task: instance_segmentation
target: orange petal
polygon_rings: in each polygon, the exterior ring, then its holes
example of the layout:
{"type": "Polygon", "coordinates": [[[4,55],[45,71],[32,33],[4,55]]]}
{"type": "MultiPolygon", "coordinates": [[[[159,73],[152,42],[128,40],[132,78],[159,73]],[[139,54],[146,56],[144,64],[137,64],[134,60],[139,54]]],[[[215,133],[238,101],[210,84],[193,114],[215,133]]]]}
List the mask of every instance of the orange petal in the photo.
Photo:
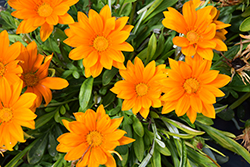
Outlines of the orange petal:
{"type": "Polygon", "coordinates": [[[191,123],[193,124],[195,121],[197,116],[197,112],[191,108],[189,108],[188,112],[187,110],[187,115],[189,118],[191,123]]]}
{"type": "Polygon", "coordinates": [[[70,160],[76,160],[82,157],[85,152],[88,148],[88,145],[85,143],[83,143],[79,145],[70,150],[65,156],[64,159],[69,161],[70,160]]]}
{"type": "Polygon", "coordinates": [[[190,107],[190,96],[186,95],[183,95],[185,96],[181,96],[183,97],[179,99],[181,100],[178,100],[175,111],[178,117],[183,115],[187,112],[190,107]]]}
{"type": "Polygon", "coordinates": [[[65,15],[59,16],[58,15],[59,20],[58,21],[59,24],[73,24],[74,23],[74,19],[71,17],[72,16],[67,13],[63,14],[65,15]]]}
{"type": "Polygon", "coordinates": [[[202,113],[204,116],[211,118],[215,118],[216,112],[215,114],[214,106],[211,104],[203,103],[203,108],[204,106],[202,113]]]}
{"type": "Polygon", "coordinates": [[[38,82],[40,83],[40,84],[45,86],[51,89],[59,90],[67,87],[69,84],[67,80],[57,77],[47,77],[38,82]]]}
{"type": "Polygon", "coordinates": [[[204,102],[208,104],[212,104],[216,103],[216,99],[214,95],[208,90],[203,87],[201,87],[197,93],[200,99],[204,102]]]}
{"type": "Polygon", "coordinates": [[[54,26],[47,23],[45,23],[41,26],[40,33],[40,37],[43,42],[50,36],[52,32],[54,27],[52,27],[54,26]]]}

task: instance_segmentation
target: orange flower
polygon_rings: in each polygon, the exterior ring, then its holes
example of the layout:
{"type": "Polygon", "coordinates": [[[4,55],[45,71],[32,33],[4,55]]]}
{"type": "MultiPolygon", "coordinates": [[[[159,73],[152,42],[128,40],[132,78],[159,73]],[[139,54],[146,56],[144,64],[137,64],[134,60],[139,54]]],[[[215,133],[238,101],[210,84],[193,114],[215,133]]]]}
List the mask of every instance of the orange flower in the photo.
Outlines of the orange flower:
{"type": "Polygon", "coordinates": [[[224,93],[218,89],[226,85],[230,81],[230,77],[223,74],[219,74],[219,71],[214,70],[210,70],[211,65],[211,61],[205,60],[199,56],[195,56],[195,58],[186,57],[186,62],[178,61],[178,62],[172,59],[169,59],[171,69],[167,70],[168,78],[162,82],[164,95],[161,97],[164,102],[162,113],[165,114],[175,110],[177,116],[181,116],[186,113],[192,123],[195,121],[197,113],[201,113],[206,116],[211,118],[215,118],[215,111],[213,105],[216,101],[216,97],[220,97],[224,96],[224,93]]]}
{"type": "Polygon", "coordinates": [[[29,127],[27,128],[35,129],[35,124],[34,120],[37,116],[29,109],[32,105],[35,99],[36,99],[36,95],[32,93],[25,93],[20,96],[22,89],[23,83],[20,79],[19,81],[12,85],[9,85],[8,82],[4,82],[4,86],[0,88],[0,144],[0,148],[3,148],[8,150],[12,150],[13,146],[15,146],[17,142],[25,142],[24,137],[23,131],[21,127],[22,126],[29,127]]]}
{"type": "Polygon", "coordinates": [[[78,20],[79,22],[69,25],[70,29],[66,29],[65,32],[68,37],[64,42],[69,45],[76,48],[69,53],[69,57],[74,60],[78,60],[83,59],[83,64],[85,68],[85,73],[86,77],[92,76],[97,77],[102,71],[103,67],[110,70],[113,66],[119,69],[125,69],[123,63],[125,58],[121,51],[133,51],[133,47],[128,43],[124,41],[129,37],[131,29],[134,27],[130,25],[124,25],[128,22],[128,17],[121,17],[116,20],[116,18],[111,16],[111,12],[108,6],[106,4],[100,12],[100,14],[91,9],[88,14],[89,18],[84,14],[82,12],[78,12],[78,20]]]}
{"type": "Polygon", "coordinates": [[[213,8],[212,6],[208,6],[203,8],[196,11],[195,9],[197,4],[194,5],[192,0],[187,2],[183,6],[183,16],[178,11],[171,7],[168,8],[168,11],[164,12],[165,18],[162,22],[165,27],[172,29],[184,35],[180,37],[174,37],[173,42],[176,45],[182,48],[182,53],[187,56],[192,56],[198,53],[202,57],[208,60],[212,60],[213,56],[213,49],[220,51],[227,51],[227,47],[221,39],[216,36],[216,30],[229,26],[225,24],[216,20],[217,18],[217,9],[213,8]]]}
{"type": "Polygon", "coordinates": [[[63,120],[64,125],[70,132],[61,135],[57,140],[61,143],[57,146],[57,150],[61,152],[67,152],[65,160],[79,160],[76,166],[79,167],[83,167],[87,166],[92,167],[97,167],[101,164],[111,167],[116,167],[116,163],[111,153],[115,153],[120,157],[119,153],[113,150],[118,146],[123,145],[129,144],[135,140],[124,136],[127,131],[117,129],[120,125],[124,117],[112,119],[105,113],[105,111],[102,104],[97,108],[97,112],[92,111],[94,110],[88,109],[85,113],[79,112],[74,114],[76,121],[70,122],[63,120]]]}
{"type": "Polygon", "coordinates": [[[23,73],[21,77],[21,78],[24,82],[24,87],[28,86],[26,92],[32,92],[36,94],[37,98],[35,104],[35,108],[39,107],[42,101],[42,95],[44,98],[47,106],[50,101],[51,101],[52,97],[52,93],[50,89],[60,90],[68,86],[68,84],[67,80],[61,78],[55,77],[48,77],[48,68],[52,59],[52,55],[46,56],[44,60],[44,56],[39,54],[37,54],[37,46],[36,44],[33,40],[26,48],[22,45],[22,51],[19,57],[19,58],[23,62],[19,64],[23,67],[23,73]],[[44,63],[42,65],[43,59],[44,63]]]}
{"type": "Polygon", "coordinates": [[[122,110],[128,110],[132,108],[132,110],[135,115],[139,112],[142,116],[146,119],[149,113],[149,109],[151,106],[156,107],[161,107],[161,102],[160,97],[162,92],[161,90],[161,86],[158,82],[167,77],[162,71],[165,67],[165,65],[160,65],[156,67],[155,61],[150,62],[145,68],[140,58],[136,57],[134,65],[129,61],[128,61],[126,70],[120,70],[120,75],[125,79],[117,82],[111,90],[112,92],[116,93],[118,98],[125,99],[122,106],[122,110]]]}
{"type": "Polygon", "coordinates": [[[74,22],[73,18],[66,12],[71,8],[69,7],[75,4],[80,0],[8,0],[8,4],[13,8],[17,10],[13,12],[12,11],[12,16],[23,20],[18,27],[16,31],[17,34],[24,33],[28,33],[33,31],[39,27],[40,26],[41,26],[40,33],[41,40],[44,41],[49,37],[53,30],[54,26],[58,24],[58,23],[63,24],[70,24],[74,23],[74,22]]]}
{"type": "Polygon", "coordinates": [[[16,59],[19,55],[21,51],[21,43],[19,42],[17,42],[9,46],[9,41],[8,34],[6,30],[5,30],[0,33],[0,50],[1,54],[0,59],[0,88],[4,86],[2,85],[1,85],[4,81],[8,81],[10,84],[14,84],[14,83],[19,81],[20,80],[19,76],[21,76],[22,70],[21,66],[18,65],[19,60],[16,60],[16,59]]]}

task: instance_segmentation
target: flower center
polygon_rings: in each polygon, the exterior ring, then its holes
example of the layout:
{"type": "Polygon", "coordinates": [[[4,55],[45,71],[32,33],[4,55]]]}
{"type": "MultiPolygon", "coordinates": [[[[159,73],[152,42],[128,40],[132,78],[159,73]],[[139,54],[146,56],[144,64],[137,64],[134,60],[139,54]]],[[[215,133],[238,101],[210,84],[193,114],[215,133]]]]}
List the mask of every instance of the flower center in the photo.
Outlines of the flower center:
{"type": "Polygon", "coordinates": [[[193,78],[188,78],[190,79],[187,79],[183,85],[184,88],[188,94],[196,93],[198,90],[200,86],[200,84],[197,80],[193,78]]]}
{"type": "Polygon", "coordinates": [[[0,63],[0,76],[3,76],[6,70],[4,65],[1,61],[0,63]]]}
{"type": "Polygon", "coordinates": [[[34,73],[27,73],[23,75],[24,77],[24,81],[27,86],[34,86],[38,83],[39,79],[34,73]]]}
{"type": "Polygon", "coordinates": [[[102,134],[100,132],[96,131],[94,131],[90,132],[87,136],[87,139],[86,139],[89,145],[95,146],[93,147],[100,146],[102,144],[103,138],[102,134]]]}
{"type": "Polygon", "coordinates": [[[51,15],[53,11],[53,9],[49,4],[45,3],[44,3],[43,4],[39,6],[37,11],[39,16],[43,17],[47,17],[51,15]]]}
{"type": "Polygon", "coordinates": [[[140,83],[136,85],[136,91],[138,95],[139,96],[143,96],[147,94],[148,90],[148,86],[144,83],[140,83]]]}
{"type": "Polygon", "coordinates": [[[98,36],[94,39],[93,46],[96,50],[102,52],[100,51],[104,51],[108,48],[109,44],[108,40],[104,37],[102,36],[98,36]]]}
{"type": "Polygon", "coordinates": [[[3,122],[7,122],[11,120],[13,116],[12,114],[12,110],[9,108],[4,108],[0,109],[0,120],[3,122]]]}
{"type": "Polygon", "coordinates": [[[196,43],[197,43],[199,39],[199,35],[195,32],[193,31],[189,31],[187,34],[187,38],[190,42],[191,44],[196,43]]]}

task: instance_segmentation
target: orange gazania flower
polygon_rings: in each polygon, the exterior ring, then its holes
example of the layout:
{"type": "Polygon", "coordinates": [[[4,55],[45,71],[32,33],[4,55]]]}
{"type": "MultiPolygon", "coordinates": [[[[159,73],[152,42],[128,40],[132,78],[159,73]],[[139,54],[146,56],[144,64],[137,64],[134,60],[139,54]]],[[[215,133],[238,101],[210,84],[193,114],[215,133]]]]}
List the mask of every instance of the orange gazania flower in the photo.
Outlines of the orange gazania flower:
{"type": "Polygon", "coordinates": [[[126,131],[117,129],[120,125],[124,117],[112,119],[105,113],[105,111],[102,104],[97,108],[97,112],[92,111],[94,110],[88,109],[85,113],[79,112],[74,114],[76,121],[70,122],[63,120],[64,125],[70,132],[61,135],[57,140],[61,143],[57,146],[57,150],[61,152],[67,152],[65,160],[79,160],[76,166],[79,167],[83,167],[87,166],[92,167],[97,167],[102,164],[104,164],[109,167],[116,167],[116,163],[111,153],[116,153],[120,157],[119,153],[113,150],[118,146],[123,145],[129,144],[135,140],[125,136],[126,131]]]}
{"type": "Polygon", "coordinates": [[[54,26],[58,24],[58,23],[63,24],[70,24],[74,23],[74,22],[73,18],[66,12],[71,8],[69,7],[75,4],[80,0],[24,0],[8,0],[8,4],[17,11],[12,12],[12,16],[23,20],[18,27],[16,32],[17,34],[24,33],[28,33],[33,31],[39,27],[40,26],[41,26],[40,33],[41,40],[44,41],[49,37],[53,30],[54,26]]]}
{"type": "Polygon", "coordinates": [[[149,109],[151,106],[156,107],[161,107],[161,102],[160,97],[162,92],[161,90],[161,86],[159,83],[159,81],[167,77],[163,72],[165,65],[158,65],[156,68],[155,61],[150,62],[145,68],[140,58],[136,57],[134,65],[129,61],[128,61],[126,70],[120,70],[120,75],[125,79],[117,82],[111,90],[112,92],[116,93],[118,98],[124,99],[122,106],[122,110],[128,110],[132,108],[132,110],[135,115],[139,112],[142,116],[146,119],[149,113],[149,109]]]}
{"type": "Polygon", "coordinates": [[[174,37],[173,42],[177,46],[181,47],[182,53],[187,56],[192,56],[198,53],[202,57],[208,60],[212,60],[213,56],[213,49],[220,51],[227,51],[227,47],[224,43],[220,38],[216,36],[216,29],[223,29],[220,27],[227,27],[227,24],[221,26],[222,22],[218,23],[216,18],[217,12],[210,12],[216,8],[209,6],[205,7],[196,11],[196,6],[194,5],[192,0],[187,2],[183,6],[183,16],[178,11],[171,7],[169,7],[167,11],[164,12],[165,18],[162,22],[165,27],[172,29],[184,35],[185,36],[179,37],[174,37]]]}
{"type": "Polygon", "coordinates": [[[6,30],[5,30],[0,33],[0,50],[1,54],[0,59],[0,88],[4,86],[2,85],[1,85],[4,81],[8,81],[10,84],[14,84],[14,83],[19,81],[20,79],[19,77],[21,76],[22,70],[21,66],[18,65],[19,60],[16,60],[16,59],[19,55],[21,51],[21,43],[19,42],[17,42],[9,46],[9,41],[8,34],[6,30]]]}
{"type": "MultiPolygon", "coordinates": [[[[226,24],[222,22],[217,20],[219,16],[220,12],[221,11],[217,10],[218,9],[212,6],[207,6],[208,10],[209,8],[211,9],[210,14],[213,19],[213,23],[217,24],[216,25],[216,35],[215,37],[220,39],[222,40],[226,40],[225,34],[227,34],[227,30],[226,32],[225,28],[230,26],[230,24],[226,24]]],[[[194,5],[196,9],[201,6],[204,5],[205,1],[199,0],[193,0],[193,5],[194,5]]]]}
{"type": "Polygon", "coordinates": [[[125,69],[123,63],[125,58],[121,51],[133,51],[133,47],[128,43],[124,41],[129,37],[131,29],[134,27],[130,25],[124,25],[128,22],[128,17],[121,17],[116,20],[116,18],[111,16],[111,12],[107,4],[100,12],[100,14],[91,9],[88,14],[89,18],[84,14],[82,12],[78,12],[78,22],[73,24],[69,25],[70,29],[66,29],[65,32],[68,37],[64,42],[69,45],[76,48],[69,53],[69,57],[74,60],[78,60],[83,59],[83,64],[85,68],[85,76],[87,77],[91,76],[96,77],[102,72],[103,67],[110,70],[113,66],[119,69],[125,69]]]}
{"type": "Polygon", "coordinates": [[[29,127],[27,128],[35,129],[35,124],[34,120],[37,116],[29,109],[32,105],[35,99],[36,99],[36,95],[32,93],[25,93],[20,96],[22,89],[23,83],[20,79],[19,81],[12,85],[9,85],[8,82],[5,82],[4,86],[0,88],[0,144],[0,148],[6,149],[8,150],[12,150],[13,146],[15,146],[17,142],[25,142],[24,137],[23,131],[21,127],[22,126],[29,127]]]}
{"type": "Polygon", "coordinates": [[[205,60],[199,56],[194,56],[196,58],[186,57],[186,62],[180,61],[176,61],[172,59],[169,59],[171,69],[167,70],[168,77],[162,82],[164,95],[161,97],[164,102],[162,113],[165,114],[175,110],[177,116],[181,116],[186,113],[192,123],[195,121],[197,113],[201,113],[206,116],[211,118],[215,118],[215,111],[213,105],[216,101],[216,97],[221,97],[225,95],[219,88],[223,87],[230,81],[230,77],[223,74],[219,74],[219,71],[214,70],[210,70],[211,65],[211,61],[205,60]]]}
{"type": "Polygon", "coordinates": [[[26,48],[22,45],[22,51],[18,59],[23,61],[19,64],[23,67],[23,73],[21,77],[21,78],[24,82],[24,87],[28,86],[26,92],[32,92],[36,94],[37,96],[36,102],[34,108],[39,107],[42,101],[42,95],[44,98],[47,106],[50,101],[51,101],[52,97],[52,93],[50,89],[60,90],[68,86],[68,84],[67,80],[61,78],[55,77],[48,77],[48,68],[52,59],[52,55],[46,56],[44,60],[44,56],[40,54],[37,54],[37,46],[36,44],[33,40],[26,48]],[[44,63],[42,65],[43,59],[44,63]]]}

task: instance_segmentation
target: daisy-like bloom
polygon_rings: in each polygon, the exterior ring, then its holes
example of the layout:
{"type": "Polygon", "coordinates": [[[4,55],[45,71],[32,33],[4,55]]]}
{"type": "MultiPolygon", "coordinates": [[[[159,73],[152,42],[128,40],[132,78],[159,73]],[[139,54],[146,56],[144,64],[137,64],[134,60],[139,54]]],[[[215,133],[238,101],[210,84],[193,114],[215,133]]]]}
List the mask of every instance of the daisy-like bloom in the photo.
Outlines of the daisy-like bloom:
{"type": "MultiPolygon", "coordinates": [[[[216,35],[215,37],[220,39],[222,40],[226,40],[225,34],[227,34],[227,30],[226,32],[225,28],[230,26],[230,24],[226,24],[222,22],[217,20],[219,16],[220,12],[221,11],[217,10],[218,9],[212,6],[207,6],[208,10],[209,8],[211,9],[210,14],[211,15],[213,19],[213,23],[217,24],[216,25],[216,35]]],[[[193,5],[194,5],[196,9],[202,6],[203,4],[204,6],[205,1],[199,0],[193,0],[193,5]]]]}
{"type": "Polygon", "coordinates": [[[212,118],[215,118],[215,111],[213,105],[216,101],[216,97],[221,97],[225,95],[219,88],[223,87],[230,81],[230,77],[223,74],[219,74],[219,71],[214,70],[210,70],[211,65],[211,61],[205,60],[199,56],[196,55],[194,58],[188,57],[185,58],[186,62],[180,61],[176,61],[172,59],[169,59],[170,67],[172,68],[167,71],[168,77],[162,82],[164,95],[161,98],[164,102],[162,113],[165,114],[175,110],[177,116],[181,116],[186,113],[192,123],[196,120],[197,113],[201,113],[205,116],[212,118]]]}
{"type": "Polygon", "coordinates": [[[17,34],[24,33],[28,33],[33,31],[39,27],[41,26],[40,33],[41,40],[44,41],[49,37],[53,30],[54,26],[58,24],[58,23],[63,24],[70,24],[74,23],[74,21],[72,17],[67,13],[71,6],[77,3],[80,0],[8,0],[8,4],[17,11],[12,12],[12,16],[23,20],[18,27],[16,31],[17,34]]]}
{"type": "Polygon", "coordinates": [[[4,87],[0,87],[0,143],[0,152],[4,151],[5,150],[12,150],[13,146],[15,146],[17,142],[25,142],[24,137],[23,131],[21,126],[24,126],[33,129],[35,129],[35,124],[34,120],[37,116],[29,109],[32,105],[36,98],[36,95],[32,93],[25,93],[20,96],[23,87],[23,83],[20,79],[19,81],[12,85],[9,85],[8,82],[4,82],[4,87]]]}
{"type": "Polygon", "coordinates": [[[202,57],[208,60],[212,60],[213,56],[213,49],[220,51],[227,51],[227,47],[224,43],[220,38],[216,36],[216,30],[229,26],[221,22],[217,21],[217,9],[213,8],[212,6],[208,6],[203,8],[196,11],[197,2],[194,5],[192,0],[187,2],[183,6],[183,10],[182,8],[183,15],[181,14],[175,9],[171,7],[168,8],[168,11],[163,12],[165,17],[165,18],[162,22],[165,27],[172,29],[184,35],[182,36],[174,37],[173,43],[181,48],[182,53],[187,56],[192,56],[197,53],[202,57]]]}
{"type": "Polygon", "coordinates": [[[8,34],[6,30],[5,30],[0,33],[0,57],[0,88],[4,87],[3,86],[2,83],[5,81],[9,82],[10,84],[14,84],[14,83],[19,81],[20,79],[19,77],[21,76],[22,70],[21,66],[18,65],[19,60],[16,60],[16,59],[19,55],[21,51],[21,43],[19,42],[17,42],[9,46],[9,41],[8,34]]]}
{"type": "Polygon", "coordinates": [[[161,89],[161,85],[158,83],[167,76],[163,73],[163,69],[165,69],[165,65],[159,65],[156,67],[155,61],[150,62],[145,68],[140,58],[136,57],[133,65],[131,61],[128,61],[126,70],[120,70],[120,74],[125,80],[118,81],[111,90],[112,92],[116,93],[118,98],[124,99],[122,106],[122,110],[128,110],[132,108],[132,110],[135,115],[139,112],[143,118],[147,118],[149,111],[150,107],[152,106],[156,108],[161,106],[161,102],[160,97],[162,92],[161,89]]]}
{"type": "Polygon", "coordinates": [[[129,18],[127,17],[121,17],[116,20],[116,17],[111,17],[111,13],[110,9],[107,5],[102,8],[99,15],[95,10],[90,9],[88,17],[84,14],[82,12],[78,12],[78,22],[77,22],[68,26],[71,28],[65,30],[65,32],[68,37],[64,42],[70,46],[77,47],[69,53],[69,57],[74,60],[78,60],[83,59],[83,64],[85,68],[85,76],[87,77],[91,76],[96,77],[102,72],[103,67],[110,70],[113,66],[119,69],[125,69],[125,66],[123,64],[125,58],[121,51],[133,51],[133,47],[125,41],[129,36],[133,26],[126,24],[129,18]]]}
{"type": "Polygon", "coordinates": [[[44,97],[47,106],[52,99],[52,93],[50,89],[60,90],[68,86],[68,84],[67,80],[57,77],[48,77],[48,68],[52,59],[53,55],[46,56],[46,57],[40,54],[37,54],[37,47],[36,43],[33,41],[29,44],[28,44],[26,48],[22,45],[22,50],[20,56],[17,58],[23,62],[19,64],[23,67],[23,73],[21,77],[21,78],[24,82],[24,87],[28,86],[26,92],[32,92],[36,94],[37,98],[35,102],[34,107],[35,108],[39,107],[42,101],[42,97],[44,97]]]}
{"type": "Polygon", "coordinates": [[[121,158],[118,152],[114,151],[117,146],[129,144],[135,140],[125,136],[126,131],[117,129],[120,125],[124,117],[112,119],[105,113],[105,111],[102,104],[97,108],[97,112],[95,112],[91,109],[88,109],[85,113],[79,112],[74,114],[76,121],[70,122],[63,120],[64,125],[70,132],[66,133],[62,135],[58,138],[59,144],[57,147],[57,151],[63,152],[67,153],[64,158],[69,161],[78,160],[76,167],[83,167],[87,166],[92,167],[97,167],[104,164],[108,167],[116,167],[116,162],[111,153],[115,153],[121,158]]]}

